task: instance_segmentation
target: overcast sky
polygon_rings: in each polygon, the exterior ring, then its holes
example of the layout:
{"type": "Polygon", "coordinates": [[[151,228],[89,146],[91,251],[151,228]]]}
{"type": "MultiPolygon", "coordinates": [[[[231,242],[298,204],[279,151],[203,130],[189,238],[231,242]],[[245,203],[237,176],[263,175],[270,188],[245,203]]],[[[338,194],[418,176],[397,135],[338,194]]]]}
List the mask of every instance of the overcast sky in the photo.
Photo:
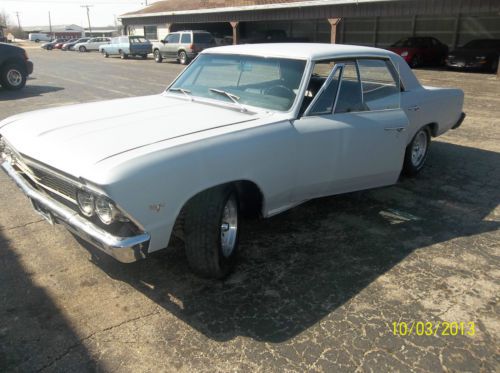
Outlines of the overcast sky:
{"type": "MultiPolygon", "coordinates": [[[[75,24],[88,27],[86,9],[79,6],[86,4],[93,5],[90,9],[91,25],[96,26],[106,26],[114,24],[114,18],[124,13],[143,8],[145,0],[0,0],[0,11],[4,10],[9,16],[10,23],[17,23],[17,18],[15,12],[19,12],[21,26],[48,25],[48,12],[50,11],[53,25],[75,24]]],[[[149,0],[148,4],[156,1],[149,0]]]]}

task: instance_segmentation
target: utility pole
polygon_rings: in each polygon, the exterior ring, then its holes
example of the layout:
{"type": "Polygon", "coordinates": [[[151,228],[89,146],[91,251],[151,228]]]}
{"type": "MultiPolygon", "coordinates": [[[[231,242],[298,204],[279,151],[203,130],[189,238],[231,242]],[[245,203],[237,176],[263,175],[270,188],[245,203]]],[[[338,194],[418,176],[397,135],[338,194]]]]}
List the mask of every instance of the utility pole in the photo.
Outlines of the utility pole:
{"type": "Polygon", "coordinates": [[[53,37],[52,30],[51,20],[51,16],[50,11],[48,11],[49,23],[49,32],[51,36],[52,37],[53,37]]]}
{"type": "Polygon", "coordinates": [[[88,20],[89,29],[90,37],[92,34],[91,24],[90,19],[90,9],[88,9],[94,5],[81,5],[82,8],[86,8],[87,12],[87,16],[88,20]]]}
{"type": "Polygon", "coordinates": [[[19,12],[15,12],[18,22],[18,28],[21,29],[20,19],[19,14],[19,12]]]}

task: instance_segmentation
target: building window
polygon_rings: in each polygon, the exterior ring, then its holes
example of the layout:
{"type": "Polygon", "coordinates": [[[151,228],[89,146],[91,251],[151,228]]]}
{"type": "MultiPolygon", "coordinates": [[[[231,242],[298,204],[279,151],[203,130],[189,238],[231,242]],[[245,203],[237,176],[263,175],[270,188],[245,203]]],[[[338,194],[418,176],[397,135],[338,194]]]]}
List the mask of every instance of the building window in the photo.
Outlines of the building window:
{"type": "Polygon", "coordinates": [[[157,33],[157,26],[144,26],[144,35],[146,39],[153,40],[158,40],[157,33]]]}

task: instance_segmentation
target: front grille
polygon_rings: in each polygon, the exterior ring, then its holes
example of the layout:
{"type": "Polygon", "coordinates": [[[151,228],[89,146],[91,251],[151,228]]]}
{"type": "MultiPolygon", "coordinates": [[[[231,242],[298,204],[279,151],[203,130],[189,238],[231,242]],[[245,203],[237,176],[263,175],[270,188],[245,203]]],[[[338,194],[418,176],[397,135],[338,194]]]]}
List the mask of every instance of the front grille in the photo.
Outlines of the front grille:
{"type": "Polygon", "coordinates": [[[53,191],[57,192],[69,198],[73,201],[76,201],[77,186],[61,178],[42,169],[38,168],[34,166],[27,166],[32,172],[36,179],[37,184],[41,185],[43,187],[48,188],[53,191]]]}
{"type": "Polygon", "coordinates": [[[14,166],[25,178],[29,178],[38,188],[42,188],[49,192],[54,193],[67,200],[68,200],[76,205],[76,195],[78,188],[78,184],[72,181],[68,178],[60,175],[42,166],[37,165],[34,161],[27,161],[16,151],[12,147],[8,146],[8,151],[12,158],[14,166]]]}

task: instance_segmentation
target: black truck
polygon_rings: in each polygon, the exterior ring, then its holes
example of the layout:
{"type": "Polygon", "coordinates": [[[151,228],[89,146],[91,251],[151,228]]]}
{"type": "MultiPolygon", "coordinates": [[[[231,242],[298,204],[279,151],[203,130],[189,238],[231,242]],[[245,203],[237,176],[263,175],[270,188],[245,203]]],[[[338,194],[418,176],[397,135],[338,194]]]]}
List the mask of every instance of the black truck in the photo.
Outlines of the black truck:
{"type": "Polygon", "coordinates": [[[4,88],[10,90],[17,90],[22,88],[25,86],[27,77],[33,72],[33,64],[29,59],[26,51],[22,48],[4,43],[0,43],[0,85],[4,88]]]}

